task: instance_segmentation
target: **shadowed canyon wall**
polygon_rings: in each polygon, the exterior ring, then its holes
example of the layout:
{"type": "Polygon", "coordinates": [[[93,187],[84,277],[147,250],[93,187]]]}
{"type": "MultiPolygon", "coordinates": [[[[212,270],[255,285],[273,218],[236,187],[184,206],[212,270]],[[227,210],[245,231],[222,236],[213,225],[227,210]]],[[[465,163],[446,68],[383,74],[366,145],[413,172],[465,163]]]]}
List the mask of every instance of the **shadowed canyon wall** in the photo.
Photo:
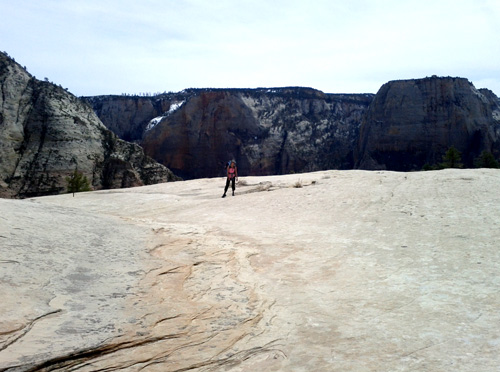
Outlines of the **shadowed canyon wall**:
{"type": "Polygon", "coordinates": [[[269,89],[191,89],[172,95],[165,95],[149,98],[151,104],[145,104],[146,97],[137,97],[133,105],[130,97],[109,96],[88,98],[103,122],[110,128],[135,128],[136,137],[131,139],[139,141],[147,154],[170,168],[175,173],[185,178],[212,177],[223,174],[225,162],[233,158],[238,162],[240,173],[244,175],[266,175],[304,172],[325,169],[351,169],[354,164],[354,150],[356,146],[362,116],[373,98],[372,94],[325,94],[315,89],[294,87],[269,89]],[[136,119],[131,122],[125,116],[119,117],[118,112],[127,112],[132,107],[138,108],[134,118],[143,118],[145,111],[152,107],[160,108],[150,117],[150,121],[136,119]],[[137,128],[142,128],[142,135],[138,134],[137,128]],[[164,109],[168,100],[168,110],[164,109]]]}
{"type": "Polygon", "coordinates": [[[242,175],[261,175],[295,173],[327,169],[383,169],[403,171],[420,170],[426,164],[439,164],[448,147],[453,146],[462,152],[464,165],[471,168],[474,159],[484,150],[500,157],[499,137],[500,109],[499,99],[488,89],[477,90],[466,78],[432,77],[423,79],[393,81],[383,85],[377,94],[327,94],[313,89],[296,87],[269,89],[192,89],[181,92],[150,97],[103,96],[87,98],[105,125],[116,130],[119,135],[141,143],[147,154],[185,178],[211,177],[222,175],[225,162],[233,157],[238,163],[242,175]]]}
{"type": "Polygon", "coordinates": [[[356,166],[363,169],[384,169],[400,171],[419,170],[425,164],[436,164],[442,161],[442,156],[451,145],[462,153],[462,161],[466,167],[472,167],[474,160],[484,151],[492,152],[498,159],[500,155],[500,101],[491,91],[485,89],[477,90],[468,80],[461,78],[443,78],[433,77],[424,79],[397,81],[390,82],[382,86],[364,116],[361,126],[356,166]]]}

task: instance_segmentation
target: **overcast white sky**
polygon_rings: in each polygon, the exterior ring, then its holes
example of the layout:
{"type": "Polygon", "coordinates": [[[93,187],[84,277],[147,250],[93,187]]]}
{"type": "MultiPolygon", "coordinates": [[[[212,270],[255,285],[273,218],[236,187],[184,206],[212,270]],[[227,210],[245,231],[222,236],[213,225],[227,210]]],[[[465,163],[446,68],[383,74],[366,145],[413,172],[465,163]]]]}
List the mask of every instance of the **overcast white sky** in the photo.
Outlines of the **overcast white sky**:
{"type": "Polygon", "coordinates": [[[176,91],[194,87],[240,88],[302,86],[319,89],[327,93],[375,93],[386,81],[431,76],[456,76],[468,78],[478,88],[489,88],[500,96],[500,0],[76,0],[0,0],[0,50],[5,51],[40,80],[46,78],[79,96],[88,95],[176,91]]]}

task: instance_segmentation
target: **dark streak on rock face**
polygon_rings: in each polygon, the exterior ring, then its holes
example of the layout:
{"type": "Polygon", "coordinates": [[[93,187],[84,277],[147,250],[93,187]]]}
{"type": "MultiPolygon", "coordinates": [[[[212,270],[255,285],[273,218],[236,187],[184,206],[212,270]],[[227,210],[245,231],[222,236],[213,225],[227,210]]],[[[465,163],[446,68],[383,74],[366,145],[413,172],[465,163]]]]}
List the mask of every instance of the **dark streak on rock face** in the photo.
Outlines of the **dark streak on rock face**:
{"type": "Polygon", "coordinates": [[[401,171],[420,170],[424,164],[439,164],[447,149],[454,145],[462,154],[465,167],[472,167],[474,159],[484,151],[492,152],[498,159],[500,155],[500,101],[492,92],[484,89],[478,91],[468,80],[461,78],[443,78],[434,77],[416,80],[393,81],[382,86],[363,118],[357,152],[356,167],[363,169],[383,169],[401,171]]]}

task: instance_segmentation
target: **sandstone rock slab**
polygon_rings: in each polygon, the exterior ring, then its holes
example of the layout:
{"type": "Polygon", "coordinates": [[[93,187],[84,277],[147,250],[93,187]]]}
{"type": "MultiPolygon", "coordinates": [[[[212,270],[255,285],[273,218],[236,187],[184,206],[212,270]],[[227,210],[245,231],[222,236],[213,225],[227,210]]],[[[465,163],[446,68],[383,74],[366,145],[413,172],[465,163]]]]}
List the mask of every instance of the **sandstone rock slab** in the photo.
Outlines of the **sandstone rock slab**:
{"type": "Polygon", "coordinates": [[[123,369],[129,371],[315,371],[427,371],[432,370],[497,371],[500,364],[499,265],[500,217],[499,170],[447,170],[418,173],[335,171],[272,177],[246,177],[240,180],[235,197],[220,198],[225,180],[218,178],[155,185],[146,187],[39,198],[23,201],[2,201],[1,238],[2,247],[2,297],[10,299],[1,305],[0,370],[73,370],[86,371],[123,369]],[[72,249],[48,249],[73,236],[83,244],[72,243],[72,249]],[[72,329],[74,337],[62,346],[59,339],[72,329]],[[11,299],[16,291],[23,293],[22,305],[11,299]],[[76,229],[63,226],[66,215],[76,229]],[[48,228],[48,215],[53,216],[54,227],[48,228]],[[42,273],[37,262],[48,261],[42,273]],[[29,225],[31,234],[18,230],[29,225]],[[51,263],[60,269],[46,270],[51,263]],[[92,218],[98,226],[88,227],[92,218]]]}

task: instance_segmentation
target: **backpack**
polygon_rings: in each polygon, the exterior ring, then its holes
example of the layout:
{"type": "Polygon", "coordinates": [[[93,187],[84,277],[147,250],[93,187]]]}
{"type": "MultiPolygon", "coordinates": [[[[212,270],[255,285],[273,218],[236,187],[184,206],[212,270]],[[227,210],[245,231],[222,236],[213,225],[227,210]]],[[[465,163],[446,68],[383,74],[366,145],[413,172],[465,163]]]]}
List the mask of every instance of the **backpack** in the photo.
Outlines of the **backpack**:
{"type": "Polygon", "coordinates": [[[236,163],[237,164],[235,160],[231,160],[227,162],[225,167],[226,171],[230,166],[231,162],[234,162],[236,167],[236,163]]]}

